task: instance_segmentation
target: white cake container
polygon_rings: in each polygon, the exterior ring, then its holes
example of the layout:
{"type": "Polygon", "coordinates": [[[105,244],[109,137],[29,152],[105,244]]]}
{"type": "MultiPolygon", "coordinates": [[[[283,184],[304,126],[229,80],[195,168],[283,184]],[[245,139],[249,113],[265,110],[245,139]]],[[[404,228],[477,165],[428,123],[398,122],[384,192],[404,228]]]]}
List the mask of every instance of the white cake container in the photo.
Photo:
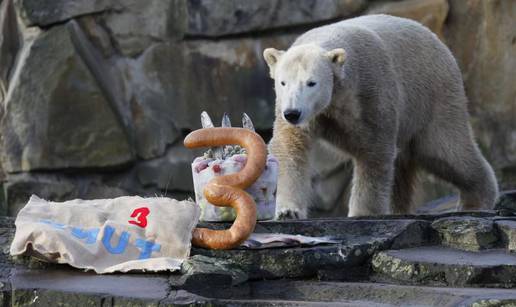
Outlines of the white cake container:
{"type": "MultiPolygon", "coordinates": [[[[233,221],[235,218],[235,213],[233,209],[229,207],[218,207],[211,204],[205,199],[203,191],[206,184],[214,177],[238,172],[243,168],[248,157],[244,154],[237,154],[223,160],[203,157],[197,157],[192,164],[192,170],[195,194],[197,204],[201,207],[201,221],[233,221]]],[[[257,208],[257,220],[266,220],[274,218],[276,205],[275,201],[278,173],[278,162],[276,158],[268,154],[266,166],[262,174],[253,185],[245,190],[254,198],[257,208]]]]}

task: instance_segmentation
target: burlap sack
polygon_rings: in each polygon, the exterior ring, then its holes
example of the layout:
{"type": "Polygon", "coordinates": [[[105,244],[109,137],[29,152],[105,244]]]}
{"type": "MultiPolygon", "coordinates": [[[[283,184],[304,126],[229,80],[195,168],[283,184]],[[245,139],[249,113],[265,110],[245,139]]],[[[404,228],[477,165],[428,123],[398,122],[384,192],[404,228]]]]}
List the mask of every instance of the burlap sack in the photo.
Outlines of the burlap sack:
{"type": "Polygon", "coordinates": [[[189,256],[192,232],[198,221],[200,212],[198,206],[192,202],[159,197],[153,198],[144,198],[136,196],[94,200],[73,200],[61,203],[48,201],[32,196],[28,203],[19,213],[15,221],[16,231],[10,251],[12,256],[27,253],[41,257],[48,261],[67,263],[78,268],[91,269],[98,273],[106,273],[118,271],[145,270],[154,271],[179,269],[182,262],[189,256]]]}

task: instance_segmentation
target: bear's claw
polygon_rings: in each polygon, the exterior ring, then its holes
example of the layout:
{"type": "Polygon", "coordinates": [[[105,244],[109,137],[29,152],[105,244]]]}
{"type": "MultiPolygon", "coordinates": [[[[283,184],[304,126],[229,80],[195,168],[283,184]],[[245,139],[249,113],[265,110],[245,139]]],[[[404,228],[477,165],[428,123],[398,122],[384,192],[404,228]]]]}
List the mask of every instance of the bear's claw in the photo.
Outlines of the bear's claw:
{"type": "Polygon", "coordinates": [[[276,219],[279,220],[300,219],[300,214],[298,211],[290,209],[288,209],[278,213],[276,219]]]}

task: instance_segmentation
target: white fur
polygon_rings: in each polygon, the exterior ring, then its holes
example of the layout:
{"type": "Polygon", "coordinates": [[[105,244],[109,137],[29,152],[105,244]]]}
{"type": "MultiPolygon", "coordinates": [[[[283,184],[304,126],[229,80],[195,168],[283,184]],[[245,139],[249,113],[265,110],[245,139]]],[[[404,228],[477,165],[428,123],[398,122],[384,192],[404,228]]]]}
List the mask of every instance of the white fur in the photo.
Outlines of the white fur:
{"type": "Polygon", "coordinates": [[[469,123],[462,77],[456,62],[448,48],[429,30],[416,22],[406,19],[383,15],[371,15],[347,20],[311,30],[299,37],[287,52],[269,48],[263,52],[270,69],[271,76],[275,81],[276,99],[276,118],[270,148],[280,161],[280,174],[277,197],[278,205],[277,215],[281,217],[306,217],[311,193],[307,169],[310,163],[306,155],[314,138],[322,138],[351,155],[354,162],[354,176],[349,211],[349,216],[410,212],[413,186],[418,168],[422,168],[454,184],[461,190],[462,209],[491,208],[497,195],[496,177],[475,143],[469,123]],[[294,108],[301,111],[300,121],[293,126],[282,117],[285,110],[294,108]],[[307,85],[310,80],[317,83],[312,88],[307,85]]]}
{"type": "Polygon", "coordinates": [[[314,44],[304,44],[290,48],[288,53],[284,54],[274,49],[268,49],[264,51],[265,57],[272,61],[271,68],[273,68],[280,56],[282,60],[278,63],[277,68],[271,69],[271,75],[275,80],[276,95],[281,106],[280,110],[282,114],[289,109],[295,109],[301,111],[301,117],[298,125],[304,126],[310,119],[313,115],[318,113],[327,108],[331,101],[333,84],[333,69],[340,69],[344,62],[345,54],[343,49],[338,49],[327,51],[319,46],[314,44]],[[312,81],[313,86],[307,85],[312,81]]]}

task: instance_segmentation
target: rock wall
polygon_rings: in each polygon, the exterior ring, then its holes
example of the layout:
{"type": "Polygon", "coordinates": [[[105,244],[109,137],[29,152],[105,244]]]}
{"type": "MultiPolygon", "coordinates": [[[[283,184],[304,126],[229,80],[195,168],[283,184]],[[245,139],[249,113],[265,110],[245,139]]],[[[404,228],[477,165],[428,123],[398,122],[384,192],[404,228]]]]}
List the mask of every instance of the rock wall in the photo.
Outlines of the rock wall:
{"type": "MultiPolygon", "coordinates": [[[[0,47],[1,157],[4,198],[0,213],[14,215],[32,193],[51,199],[112,197],[126,194],[165,195],[180,198],[190,195],[192,187],[189,165],[196,153],[182,148],[182,138],[187,132],[200,127],[199,114],[204,109],[217,119],[227,110],[235,123],[244,111],[252,117],[259,132],[267,139],[271,134],[274,98],[271,81],[261,54],[265,47],[287,48],[297,35],[312,27],[363,14],[386,13],[419,20],[443,38],[455,54],[463,71],[474,126],[482,149],[497,170],[499,178],[505,188],[516,185],[516,1],[413,0],[393,1],[353,0],[268,0],[256,1],[234,0],[217,1],[213,0],[57,0],[44,2],[36,0],[0,0],[0,47]]],[[[344,202],[350,171],[349,163],[327,163],[326,152],[318,150],[313,153],[319,157],[313,182],[321,196],[320,209],[325,212],[345,212],[339,204],[344,202]]],[[[434,191],[437,184],[429,183],[425,191],[434,191]]]]}

